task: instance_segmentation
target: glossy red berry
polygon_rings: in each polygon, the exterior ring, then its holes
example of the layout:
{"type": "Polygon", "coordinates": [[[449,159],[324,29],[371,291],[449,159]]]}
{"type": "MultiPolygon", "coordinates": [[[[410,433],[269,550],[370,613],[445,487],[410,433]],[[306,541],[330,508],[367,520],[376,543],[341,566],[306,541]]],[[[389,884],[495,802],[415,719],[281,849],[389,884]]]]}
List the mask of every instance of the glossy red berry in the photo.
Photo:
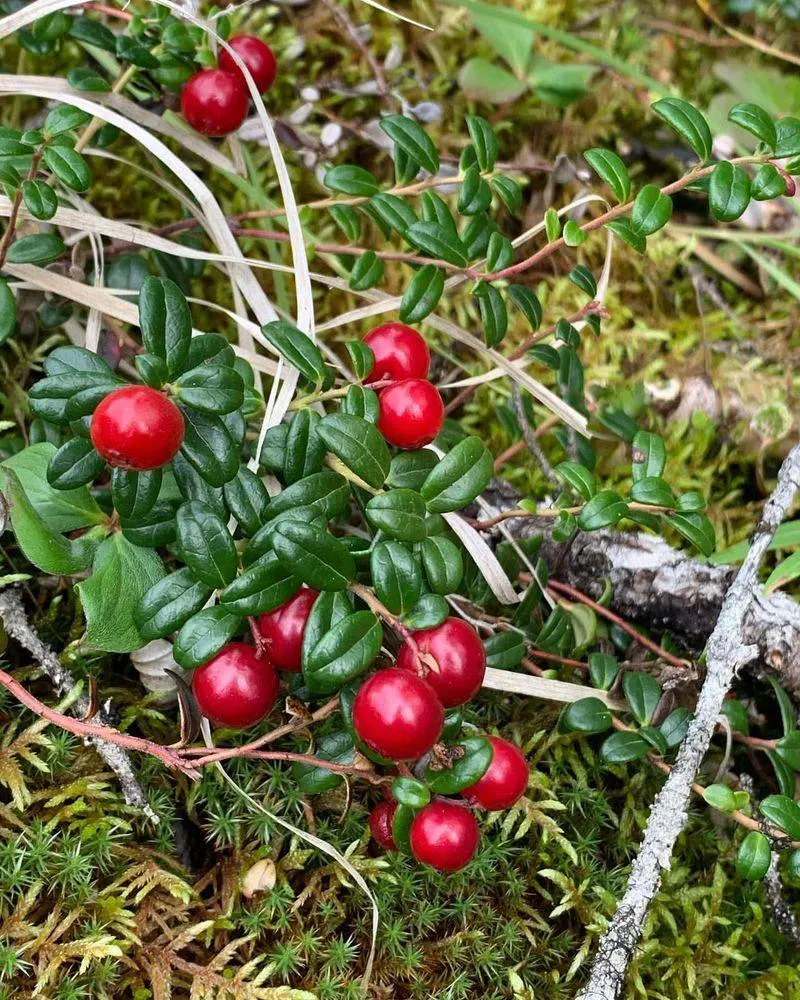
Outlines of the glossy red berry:
{"type": "Polygon", "coordinates": [[[369,821],[371,836],[386,851],[397,849],[393,837],[393,831],[392,826],[397,806],[395,802],[384,801],[375,806],[370,814],[369,821]]]}
{"type": "Polygon", "coordinates": [[[397,666],[421,674],[428,682],[445,708],[452,708],[469,701],[480,689],[485,673],[486,659],[483,645],[476,631],[462,619],[451,617],[439,625],[412,633],[420,654],[428,654],[435,662],[431,663],[428,658],[418,658],[408,644],[402,645],[397,658],[397,666]]]}
{"type": "Polygon", "coordinates": [[[529,767],[521,751],[514,744],[492,735],[489,739],[493,749],[493,755],[489,767],[482,777],[473,785],[463,790],[462,794],[467,800],[488,810],[501,810],[511,807],[524,793],[527,787],[529,775],[529,767]]]}
{"type": "Polygon", "coordinates": [[[308,588],[302,588],[288,600],[277,608],[260,616],[258,622],[259,632],[267,644],[269,657],[272,663],[280,669],[295,672],[301,671],[301,663],[302,641],[307,620],[318,595],[318,591],[308,588]]]}
{"type": "Polygon", "coordinates": [[[181,97],[181,108],[183,116],[189,125],[203,135],[214,137],[225,136],[237,130],[245,120],[249,104],[248,92],[241,76],[221,69],[202,69],[191,77],[184,86],[181,97]]]}
{"type": "Polygon", "coordinates": [[[426,342],[416,330],[400,322],[389,322],[373,329],[364,338],[364,342],[373,352],[375,359],[373,368],[366,380],[367,384],[386,379],[399,380],[410,378],[423,379],[427,378],[430,362],[430,355],[426,342]]]}
{"type": "Polygon", "coordinates": [[[394,666],[379,671],[367,679],[356,694],[353,705],[353,724],[359,738],[370,748],[385,757],[397,760],[416,760],[429,751],[440,737],[444,721],[444,711],[432,688],[426,681],[414,674],[394,666]]]}
{"type": "Polygon", "coordinates": [[[192,678],[192,689],[199,708],[203,715],[215,724],[235,728],[246,728],[259,722],[270,712],[277,698],[279,685],[276,671],[268,659],[258,657],[254,648],[243,642],[233,642],[224,647],[217,655],[196,670],[192,678]]]}
{"type": "Polygon", "coordinates": [[[462,868],[474,857],[479,839],[479,829],[475,818],[468,808],[438,799],[422,809],[413,820],[410,830],[410,841],[412,853],[418,861],[441,871],[453,872],[462,868]]]}
{"type": "Polygon", "coordinates": [[[388,443],[405,450],[416,450],[433,441],[440,431],[444,420],[444,406],[437,389],[425,379],[413,378],[392,383],[379,393],[379,416],[377,424],[379,430],[388,443]]]}
{"type": "MultiPolygon", "coordinates": [[[[233,49],[248,69],[253,78],[257,88],[262,94],[269,90],[275,80],[277,71],[277,63],[272,49],[258,37],[250,35],[240,35],[232,38],[228,41],[228,45],[233,49]]],[[[220,48],[218,63],[220,69],[234,73],[243,78],[240,70],[233,58],[226,49],[220,48]]]]}
{"type": "Polygon", "coordinates": [[[178,407],[164,395],[152,387],[131,385],[115,390],[105,397],[96,408],[91,419],[90,436],[96,451],[112,466],[129,470],[144,471],[158,468],[168,463],[180,448],[184,434],[184,419],[178,407]]]}

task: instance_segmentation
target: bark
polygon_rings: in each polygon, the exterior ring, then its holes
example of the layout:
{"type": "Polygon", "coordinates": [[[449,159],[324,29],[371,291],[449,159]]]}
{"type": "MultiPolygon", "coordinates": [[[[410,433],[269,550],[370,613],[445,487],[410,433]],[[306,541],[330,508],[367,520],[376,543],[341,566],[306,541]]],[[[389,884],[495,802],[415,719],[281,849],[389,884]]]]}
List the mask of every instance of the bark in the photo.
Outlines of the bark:
{"type": "Polygon", "coordinates": [[[586,985],[577,1000],[616,1000],[622,991],[629,963],[638,942],[649,905],[660,886],[662,869],[669,867],[675,843],[685,825],[692,784],[709,746],[724,699],[738,671],[759,656],[759,647],[747,641],[744,625],[754,604],[760,564],[778,527],[786,515],[800,486],[800,445],[796,445],[782,466],[775,491],[765,507],[762,518],[754,534],[749,552],[726,595],[716,624],[706,646],[706,673],[693,718],[669,775],[651,810],[639,852],[632,865],[627,888],[602,939],[586,985]]]}
{"type": "MultiPolygon", "coordinates": [[[[578,534],[568,545],[550,541],[551,519],[507,519],[504,524],[516,538],[543,534],[542,553],[554,577],[597,599],[607,578],[612,585],[611,609],[627,620],[673,635],[689,652],[702,651],[717,622],[724,598],[737,572],[736,566],[717,566],[699,561],[672,547],[657,536],[634,532],[602,531],[578,534]]],[[[780,592],[765,596],[760,590],[756,592],[742,624],[743,642],[758,649],[754,662],[772,672],[796,701],[800,702],[800,603],[780,592]]],[[[483,494],[495,513],[518,506],[519,494],[500,482],[483,494]]]]}

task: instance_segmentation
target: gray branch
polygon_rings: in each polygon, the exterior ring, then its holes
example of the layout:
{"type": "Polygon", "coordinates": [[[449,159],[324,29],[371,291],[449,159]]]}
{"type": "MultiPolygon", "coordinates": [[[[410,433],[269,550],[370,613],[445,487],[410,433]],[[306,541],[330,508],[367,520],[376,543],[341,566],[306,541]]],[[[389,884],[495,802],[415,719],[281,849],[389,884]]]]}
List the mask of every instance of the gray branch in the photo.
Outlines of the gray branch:
{"type": "Polygon", "coordinates": [[[706,646],[706,676],[700,692],[694,716],[671,771],[652,808],[639,852],[632,865],[627,889],[602,939],[586,985],[576,1000],[616,1000],[622,990],[629,962],[639,939],[647,910],[660,885],[662,868],[669,868],[675,843],[685,824],[692,783],[709,745],[723,701],[738,671],[759,654],[758,646],[748,641],[744,626],[755,600],[759,567],[770,542],[792,503],[800,484],[800,445],[796,445],[783,463],[775,491],[765,506],[762,518],[754,534],[749,552],[723,602],[718,620],[706,646]]]}
{"type": "MultiPolygon", "coordinates": [[[[53,650],[40,639],[28,621],[19,591],[11,588],[0,592],[0,618],[7,634],[29,652],[52,682],[59,696],[66,696],[75,686],[75,680],[53,650]]],[[[156,824],[160,820],[152,810],[136,777],[129,757],[123,748],[96,738],[89,738],[86,742],[92,745],[111,770],[117,775],[126,803],[140,809],[156,824]]],[[[78,717],[87,715],[90,707],[88,696],[81,695],[74,702],[71,711],[78,717]]],[[[93,723],[112,726],[112,720],[107,707],[100,709],[92,719],[93,723]]]]}

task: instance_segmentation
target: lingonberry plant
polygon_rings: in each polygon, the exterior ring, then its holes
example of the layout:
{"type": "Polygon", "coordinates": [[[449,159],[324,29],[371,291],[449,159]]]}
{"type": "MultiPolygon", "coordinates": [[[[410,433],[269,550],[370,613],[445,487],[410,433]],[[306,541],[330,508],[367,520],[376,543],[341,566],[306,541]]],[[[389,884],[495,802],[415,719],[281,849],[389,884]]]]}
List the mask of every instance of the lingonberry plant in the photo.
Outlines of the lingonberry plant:
{"type": "MultiPolygon", "coordinates": [[[[636,192],[624,161],[610,149],[587,149],[585,159],[617,202],[585,222],[550,208],[537,228],[513,242],[508,233],[522,206],[523,188],[498,162],[498,138],[487,119],[471,114],[457,172],[443,176],[437,144],[410,115],[388,114],[379,123],[394,151],[394,184],[384,184],[362,166],[340,163],[323,175],[331,196],[306,207],[317,226],[333,220],[348,242],[333,245],[315,237],[312,222],[300,234],[317,253],[352,262],[340,284],[386,310],[377,288],[391,262],[413,268],[392,321],[325,351],[301,326],[280,318],[255,327],[269,357],[246,351],[275,377],[266,403],[253,367],[223,334],[194,331],[187,297],[174,280],[150,276],[138,283],[138,330],[131,367],[113,366],[85,346],[57,346],[43,361],[44,376],[29,391],[32,451],[47,456],[47,503],[38,510],[11,461],[3,471],[11,523],[23,553],[46,574],[78,577],[88,645],[119,654],[169,636],[178,665],[195,673],[181,693],[185,743],[171,748],[105,728],[99,738],[151,754],[194,778],[201,766],[238,756],[291,761],[304,794],[327,790],[345,775],[383,787],[391,796],[373,808],[369,826],[378,844],[446,872],[468,864],[480,840],[475,812],[512,809],[525,793],[529,766],[518,748],[465,723],[464,708],[495,672],[539,674],[542,695],[561,667],[585,673],[598,695],[571,701],[561,720],[565,731],[606,735],[601,754],[611,764],[648,758],[663,770],[691,720],[641,665],[622,663],[630,638],[600,621],[605,606],[550,578],[538,537],[487,542],[504,523],[551,522],[547,533],[556,543],[627,520],[648,530],[680,535],[706,557],[714,550],[714,532],[700,494],[676,493],[665,477],[665,443],[622,411],[587,396],[581,352],[583,337],[602,334],[602,287],[581,262],[568,272],[583,301],[578,311],[542,330],[545,308],[523,276],[551,255],[578,248],[599,229],[644,254],[648,239],[670,221],[674,193],[705,192],[713,218],[733,222],[755,201],[792,193],[800,148],[800,124],[747,104],[733,107],[730,119],[759,140],[754,154],[713,162],[713,138],[704,117],[687,102],[668,97],[653,109],[694,151],[699,162],[663,190],[646,183],[636,192]],[[515,383],[521,406],[509,419],[521,435],[531,431],[538,405],[553,412],[560,463],[541,462],[555,496],[526,498],[509,510],[488,513],[482,500],[495,466],[484,440],[445,421],[444,386],[432,377],[428,340],[415,328],[422,322],[476,351],[515,383]],[[269,715],[282,691],[302,726],[337,715],[313,754],[263,750],[275,731],[243,744],[232,730],[255,727],[269,715]],[[632,485],[625,495],[598,483],[589,423],[629,445],[632,485]],[[435,314],[445,292],[467,283],[484,339],[435,314]],[[197,747],[193,703],[231,746],[197,747]],[[279,370],[296,376],[300,390],[274,421],[279,370]],[[527,325],[523,340],[507,357],[501,349],[510,325],[509,305],[527,325]],[[361,245],[365,219],[403,250],[361,245]],[[518,258],[515,248],[541,232],[546,239],[537,251],[518,258]]],[[[227,136],[245,120],[250,93],[231,53],[211,54],[202,32],[156,6],[150,17],[133,16],[118,36],[88,17],[50,21],[49,46],[69,36],[115,54],[123,69],[114,90],[136,78],[144,93],[178,91],[185,121],[206,136],[227,136]]],[[[68,224],[60,208],[64,194],[87,192],[92,180],[83,151],[92,135],[101,145],[115,139],[83,109],[62,104],[33,133],[7,128],[0,137],[0,177],[12,202],[0,265],[48,265],[68,257],[57,230],[17,236],[21,207],[37,220],[68,224]]],[[[749,815],[750,794],[718,783],[694,789],[749,831],[740,854],[740,872],[751,879],[765,875],[771,850],[800,840],[800,808],[793,798],[800,753],[793,724],[779,741],[753,741],[732,704],[728,717],[735,738],[768,752],[781,792],[761,801],[762,824],[749,815]]],[[[261,93],[275,80],[276,61],[263,41],[241,35],[230,42],[261,93]]],[[[67,75],[77,93],[110,89],[97,72],[80,69],[67,75]]],[[[0,327],[9,336],[16,324],[13,287],[1,282],[0,327]]],[[[641,645],[680,670],[686,661],[644,635],[641,645]]],[[[278,243],[299,238],[290,231],[242,231],[278,243]]],[[[73,732],[98,736],[91,722],[70,721],[73,732]]],[[[469,383],[447,403],[451,411],[475,389],[469,383]]],[[[216,29],[226,39],[230,28],[221,16],[216,29]]]]}

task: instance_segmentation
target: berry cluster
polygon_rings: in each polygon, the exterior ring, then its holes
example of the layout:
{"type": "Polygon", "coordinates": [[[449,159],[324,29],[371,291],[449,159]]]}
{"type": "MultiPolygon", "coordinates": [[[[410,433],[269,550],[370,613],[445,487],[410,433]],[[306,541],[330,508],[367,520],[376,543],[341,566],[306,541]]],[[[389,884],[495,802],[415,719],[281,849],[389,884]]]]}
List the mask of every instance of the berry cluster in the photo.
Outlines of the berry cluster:
{"type": "MultiPolygon", "coordinates": [[[[211,137],[222,137],[236,131],[244,122],[249,106],[249,92],[243,74],[228,51],[224,49],[220,52],[217,68],[202,69],[193,75],[184,86],[181,97],[181,109],[186,122],[198,132],[211,137]]],[[[248,69],[260,94],[267,92],[275,80],[277,69],[275,57],[270,47],[252,34],[232,37],[228,43],[248,69]]]]}

